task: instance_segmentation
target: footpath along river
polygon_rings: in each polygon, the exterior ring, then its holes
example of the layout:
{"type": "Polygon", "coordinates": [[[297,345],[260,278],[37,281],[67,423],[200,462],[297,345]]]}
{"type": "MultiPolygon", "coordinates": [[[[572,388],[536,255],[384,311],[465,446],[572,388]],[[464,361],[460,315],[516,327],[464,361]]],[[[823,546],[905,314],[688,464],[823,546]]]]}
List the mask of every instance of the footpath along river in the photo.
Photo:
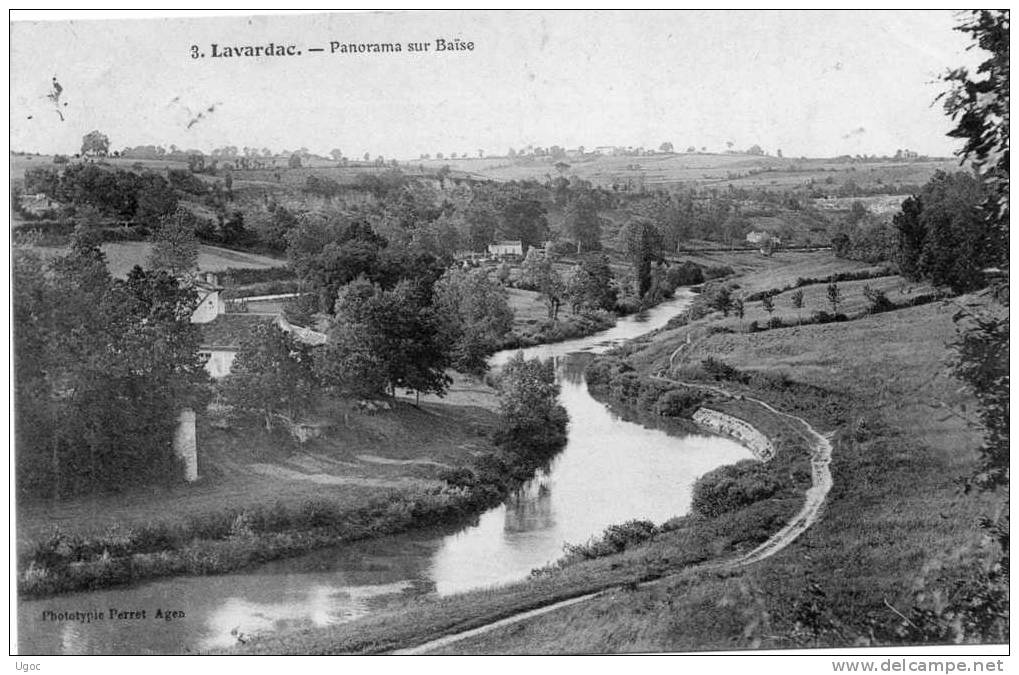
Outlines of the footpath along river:
{"type": "MultiPolygon", "coordinates": [[[[330,548],[227,575],[162,579],[131,587],[70,594],[18,604],[18,642],[20,654],[177,654],[231,646],[246,635],[350,621],[392,605],[408,595],[445,594],[521,580],[533,569],[561,557],[564,543],[583,543],[609,525],[640,517],[659,523],[688,511],[693,482],[713,468],[751,457],[749,450],[726,438],[703,435],[676,437],[623,420],[589,395],[582,371],[591,356],[660,327],[690,304],[693,294],[680,289],[675,298],[644,313],[620,319],[615,327],[588,337],[524,350],[525,357],[556,357],[562,402],[570,416],[569,439],[563,451],[507,502],[484,513],[471,525],[418,531],[330,548]],[[44,620],[44,612],[103,612],[106,618],[89,622],[44,620]],[[109,620],[110,610],[125,612],[145,610],[145,618],[109,620]],[[156,610],[183,612],[184,616],[156,618],[156,610]]],[[[495,369],[516,352],[505,351],[491,357],[495,369]]]]}

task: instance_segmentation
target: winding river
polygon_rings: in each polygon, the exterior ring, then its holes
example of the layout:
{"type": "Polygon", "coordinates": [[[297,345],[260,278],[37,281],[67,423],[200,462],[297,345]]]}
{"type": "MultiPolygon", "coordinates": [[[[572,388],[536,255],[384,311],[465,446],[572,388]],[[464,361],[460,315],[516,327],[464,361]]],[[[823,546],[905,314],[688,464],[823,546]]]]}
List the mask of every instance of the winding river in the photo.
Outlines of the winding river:
{"type": "MultiPolygon", "coordinates": [[[[563,402],[570,415],[569,441],[563,452],[507,502],[482,514],[471,525],[425,530],[325,549],[223,576],[168,578],[131,587],[72,594],[20,603],[18,611],[19,654],[52,654],[185,653],[232,645],[245,635],[350,621],[419,594],[445,594],[521,580],[532,570],[560,557],[564,543],[583,543],[609,525],[638,517],[659,523],[688,511],[693,481],[711,469],[750,457],[749,451],[731,440],[703,434],[679,438],[621,419],[588,394],[582,370],[592,355],[662,326],[691,302],[692,294],[681,290],[675,298],[642,314],[621,319],[615,327],[589,337],[525,350],[525,356],[556,357],[563,402]],[[102,621],[55,621],[44,617],[45,612],[105,613],[102,621]],[[111,612],[132,613],[133,618],[110,620],[111,612]]],[[[513,352],[501,352],[492,357],[493,367],[505,362],[513,352]]]]}

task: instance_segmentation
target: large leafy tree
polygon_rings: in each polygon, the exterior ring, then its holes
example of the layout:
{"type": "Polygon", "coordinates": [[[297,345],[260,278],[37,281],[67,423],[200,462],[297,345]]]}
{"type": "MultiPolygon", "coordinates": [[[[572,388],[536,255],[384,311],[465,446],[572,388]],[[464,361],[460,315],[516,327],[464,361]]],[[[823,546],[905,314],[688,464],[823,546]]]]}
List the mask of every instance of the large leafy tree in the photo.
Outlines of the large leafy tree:
{"type": "Polygon", "coordinates": [[[149,267],[153,269],[166,270],[174,275],[191,272],[197,268],[198,260],[198,242],[195,230],[197,220],[192,213],[179,207],[172,215],[162,217],[153,235],[153,244],[148,260],[149,267]]]}
{"type": "Polygon", "coordinates": [[[381,393],[388,389],[392,394],[398,388],[443,395],[451,382],[444,370],[450,365],[449,351],[441,340],[440,322],[430,303],[430,290],[405,279],[388,290],[362,277],[341,288],[335,303],[336,318],[330,331],[330,341],[319,357],[318,371],[324,383],[347,393],[358,394],[381,393]],[[340,364],[355,366],[361,381],[353,383],[340,364]]]}
{"type": "Polygon", "coordinates": [[[565,441],[568,418],[567,411],[557,402],[560,388],[555,378],[554,365],[551,360],[542,361],[538,359],[524,360],[522,353],[517,353],[502,369],[499,380],[500,398],[500,423],[496,435],[497,442],[518,454],[543,457],[560,448],[565,441]]]}
{"type": "Polygon", "coordinates": [[[939,286],[947,286],[959,293],[982,287],[984,282],[983,268],[1005,263],[1007,252],[1003,230],[987,217],[983,205],[987,194],[981,183],[970,174],[937,172],[921,190],[918,196],[905,200],[901,212],[892,219],[898,231],[898,260],[903,274],[909,278],[926,279],[939,286]]]}
{"type": "Polygon", "coordinates": [[[107,135],[97,130],[94,130],[83,136],[81,151],[82,155],[94,155],[105,156],[109,153],[110,141],[107,135]]]}
{"type": "Polygon", "coordinates": [[[617,298],[616,290],[612,284],[613,276],[607,256],[603,254],[588,254],[571,271],[566,280],[566,292],[573,311],[577,312],[583,308],[593,309],[612,310],[615,306],[617,298]]]}
{"type": "Polygon", "coordinates": [[[499,191],[496,203],[499,214],[497,232],[500,237],[511,240],[520,240],[525,251],[533,247],[539,246],[548,237],[548,227],[546,202],[548,194],[538,184],[531,182],[507,185],[499,191]]]}
{"type": "Polygon", "coordinates": [[[583,191],[568,203],[565,210],[564,226],[567,234],[576,244],[578,256],[585,250],[590,251],[599,249],[601,245],[601,219],[598,214],[596,198],[589,192],[583,191]]]}
{"type": "Polygon", "coordinates": [[[461,372],[479,375],[487,371],[487,359],[512,327],[513,313],[509,306],[507,293],[501,284],[491,278],[488,270],[482,268],[470,270],[451,268],[436,283],[433,290],[434,297],[433,301],[443,336],[442,342],[450,348],[452,367],[461,372]]]}
{"type": "Polygon", "coordinates": [[[285,332],[275,325],[266,323],[256,327],[242,343],[228,376],[223,383],[223,391],[228,402],[243,411],[261,416],[267,430],[272,429],[275,422],[293,423],[313,408],[316,397],[317,385],[310,348],[296,340],[292,334],[285,332]]]}

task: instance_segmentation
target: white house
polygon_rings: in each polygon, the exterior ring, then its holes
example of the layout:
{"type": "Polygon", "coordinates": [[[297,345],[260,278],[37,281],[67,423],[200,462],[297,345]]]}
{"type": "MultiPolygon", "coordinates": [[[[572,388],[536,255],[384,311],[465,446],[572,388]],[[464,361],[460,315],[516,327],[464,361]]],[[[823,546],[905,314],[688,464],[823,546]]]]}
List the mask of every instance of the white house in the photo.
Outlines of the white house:
{"type": "MultiPolygon", "coordinates": [[[[221,294],[223,288],[218,285],[215,275],[208,272],[203,279],[193,282],[201,300],[191,316],[191,322],[200,325],[201,339],[198,352],[206,358],[205,368],[214,380],[228,375],[243,341],[257,325],[272,323],[282,330],[293,334],[298,341],[311,346],[318,346],[326,343],[327,335],[311,329],[291,324],[279,312],[227,312],[227,305],[221,294]]],[[[258,299],[275,298],[275,296],[262,296],[258,299]]]]}
{"type": "Polygon", "coordinates": [[[512,255],[523,256],[522,241],[518,240],[501,240],[489,245],[488,252],[492,255],[499,256],[512,255]]]}

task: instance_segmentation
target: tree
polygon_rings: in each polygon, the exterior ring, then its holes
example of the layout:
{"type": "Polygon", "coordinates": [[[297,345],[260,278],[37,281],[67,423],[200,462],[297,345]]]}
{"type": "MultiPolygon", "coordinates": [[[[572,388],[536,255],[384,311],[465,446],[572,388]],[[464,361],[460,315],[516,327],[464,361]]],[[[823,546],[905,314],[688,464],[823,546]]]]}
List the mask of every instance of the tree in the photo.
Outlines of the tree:
{"type": "Polygon", "coordinates": [[[388,291],[362,277],[341,288],[335,303],[336,317],[330,330],[330,341],[318,369],[326,384],[349,389],[349,376],[336,365],[357,362],[370,377],[370,382],[384,385],[393,395],[398,387],[424,393],[444,394],[451,381],[444,371],[450,364],[449,348],[441,342],[440,320],[430,304],[430,293],[419,284],[404,279],[388,291]]]}
{"type": "Polygon", "coordinates": [[[898,261],[905,276],[915,279],[926,279],[938,286],[948,286],[958,293],[980,288],[984,282],[982,270],[987,267],[999,265],[1007,261],[1006,229],[987,216],[984,207],[988,193],[973,176],[960,172],[949,174],[939,171],[923,187],[918,195],[904,201],[902,211],[892,219],[898,233],[898,261]]]}
{"type": "Polygon", "coordinates": [[[745,315],[745,300],[743,296],[739,296],[734,299],[733,304],[734,311],[739,320],[739,328],[742,333],[743,320],[745,315]]]}
{"type": "Polygon", "coordinates": [[[586,272],[578,265],[571,268],[565,277],[564,282],[565,286],[564,290],[564,294],[571,307],[571,311],[575,314],[579,312],[583,304],[585,297],[585,290],[588,282],[586,272]]]}
{"type": "Polygon", "coordinates": [[[330,151],[330,155],[334,161],[338,162],[343,159],[343,152],[339,149],[334,149],[330,151]]]}
{"type": "Polygon", "coordinates": [[[229,374],[223,383],[223,394],[228,403],[245,412],[260,415],[267,430],[271,430],[275,422],[281,420],[287,425],[293,424],[313,408],[316,395],[316,381],[309,347],[296,340],[293,335],[280,329],[275,325],[266,323],[257,326],[242,342],[229,374]]]}
{"type": "Polygon", "coordinates": [[[547,210],[544,202],[547,193],[536,182],[507,185],[496,194],[495,202],[499,215],[497,230],[500,237],[507,239],[521,241],[525,251],[544,242],[548,234],[547,210]]]}
{"type": "Polygon", "coordinates": [[[842,299],[840,290],[836,282],[830,282],[827,287],[827,298],[832,307],[833,314],[838,315],[838,309],[842,299]]]}
{"type": "Polygon", "coordinates": [[[803,306],[804,298],[804,293],[802,289],[798,289],[790,295],[791,302],[794,308],[797,309],[797,321],[800,322],[800,313],[803,306]]]}
{"type": "Polygon", "coordinates": [[[165,270],[176,276],[194,271],[197,267],[198,259],[198,242],[195,233],[196,218],[192,213],[179,207],[173,214],[162,218],[153,234],[153,242],[147,263],[151,269],[165,270]]]}
{"type": "Polygon", "coordinates": [[[552,262],[544,252],[536,248],[532,248],[527,254],[523,263],[522,274],[523,281],[537,289],[548,310],[548,316],[549,320],[555,321],[566,291],[565,283],[552,262]]]}
{"type": "Polygon", "coordinates": [[[564,227],[567,234],[575,241],[578,255],[582,253],[582,249],[595,250],[601,248],[601,219],[598,214],[596,201],[592,194],[585,191],[570,201],[565,210],[564,227]]]}
{"type": "Polygon", "coordinates": [[[661,236],[651,221],[645,218],[636,218],[628,222],[623,228],[623,232],[627,253],[631,258],[636,279],[638,296],[642,298],[646,295],[651,286],[651,263],[660,260],[661,242],[661,236]]]}
{"type": "Polygon", "coordinates": [[[607,311],[613,310],[617,301],[617,294],[613,284],[613,275],[608,256],[601,254],[589,254],[581,258],[579,267],[584,273],[583,299],[582,304],[593,309],[599,309],[607,311]]]}
{"type": "Polygon", "coordinates": [[[85,135],[82,140],[81,153],[84,156],[94,155],[99,156],[107,156],[109,153],[110,142],[108,136],[97,130],[93,130],[85,135]]]}
{"type": "Polygon", "coordinates": [[[670,142],[664,142],[659,146],[659,151],[663,153],[672,153],[674,150],[674,145],[670,142]]]}
{"type": "Polygon", "coordinates": [[[763,309],[768,313],[769,317],[769,324],[771,320],[771,317],[775,309],[773,297],[769,295],[765,295],[761,301],[763,309]]]}
{"type": "Polygon", "coordinates": [[[496,442],[507,449],[525,457],[546,457],[563,446],[566,439],[567,411],[557,402],[560,388],[555,378],[554,365],[551,360],[542,361],[538,359],[526,360],[519,351],[503,368],[499,377],[500,403],[500,420],[495,436],[496,442]]]}
{"type": "Polygon", "coordinates": [[[301,168],[302,166],[302,160],[301,155],[297,153],[293,153],[290,157],[288,161],[288,166],[290,169],[301,168]]]}
{"type": "Polygon", "coordinates": [[[135,196],[136,202],[135,219],[144,224],[148,224],[174,213],[178,204],[178,199],[174,190],[162,176],[147,172],[140,177],[137,185],[135,196]]]}
{"type": "Polygon", "coordinates": [[[329,218],[320,214],[304,214],[286,235],[288,259],[297,275],[318,291],[321,299],[322,311],[331,312],[338,288],[362,275],[369,279],[378,280],[382,275],[381,251],[389,245],[384,238],[377,235],[368,223],[362,220],[349,220],[345,218],[329,218]]]}
{"type": "Polygon", "coordinates": [[[921,219],[923,209],[921,200],[919,196],[913,196],[903,201],[900,212],[893,216],[893,226],[897,229],[898,245],[896,260],[901,274],[908,279],[915,280],[920,280],[919,260],[924,248],[926,228],[921,219]]]}
{"type": "Polygon", "coordinates": [[[450,268],[436,283],[433,289],[433,302],[442,333],[441,342],[451,350],[451,366],[458,371],[481,376],[487,369],[487,359],[496,349],[504,337],[512,329],[513,313],[508,304],[508,296],[504,288],[496,281],[492,280],[488,270],[480,268],[467,271],[457,268],[450,268]]]}
{"type": "Polygon", "coordinates": [[[728,312],[733,308],[733,300],[731,290],[725,285],[719,284],[709,293],[709,305],[715,309],[723,312],[723,316],[728,316],[728,312]]]}
{"type": "Polygon", "coordinates": [[[1010,39],[1008,10],[972,10],[970,17],[955,29],[970,34],[978,46],[991,55],[978,67],[976,78],[965,68],[952,69],[942,78],[952,86],[944,96],[944,110],[958,124],[948,135],[965,140],[965,144],[958,154],[972,162],[988,190],[987,213],[994,223],[1003,228],[1007,236],[1009,217],[1009,191],[1010,39]]]}

